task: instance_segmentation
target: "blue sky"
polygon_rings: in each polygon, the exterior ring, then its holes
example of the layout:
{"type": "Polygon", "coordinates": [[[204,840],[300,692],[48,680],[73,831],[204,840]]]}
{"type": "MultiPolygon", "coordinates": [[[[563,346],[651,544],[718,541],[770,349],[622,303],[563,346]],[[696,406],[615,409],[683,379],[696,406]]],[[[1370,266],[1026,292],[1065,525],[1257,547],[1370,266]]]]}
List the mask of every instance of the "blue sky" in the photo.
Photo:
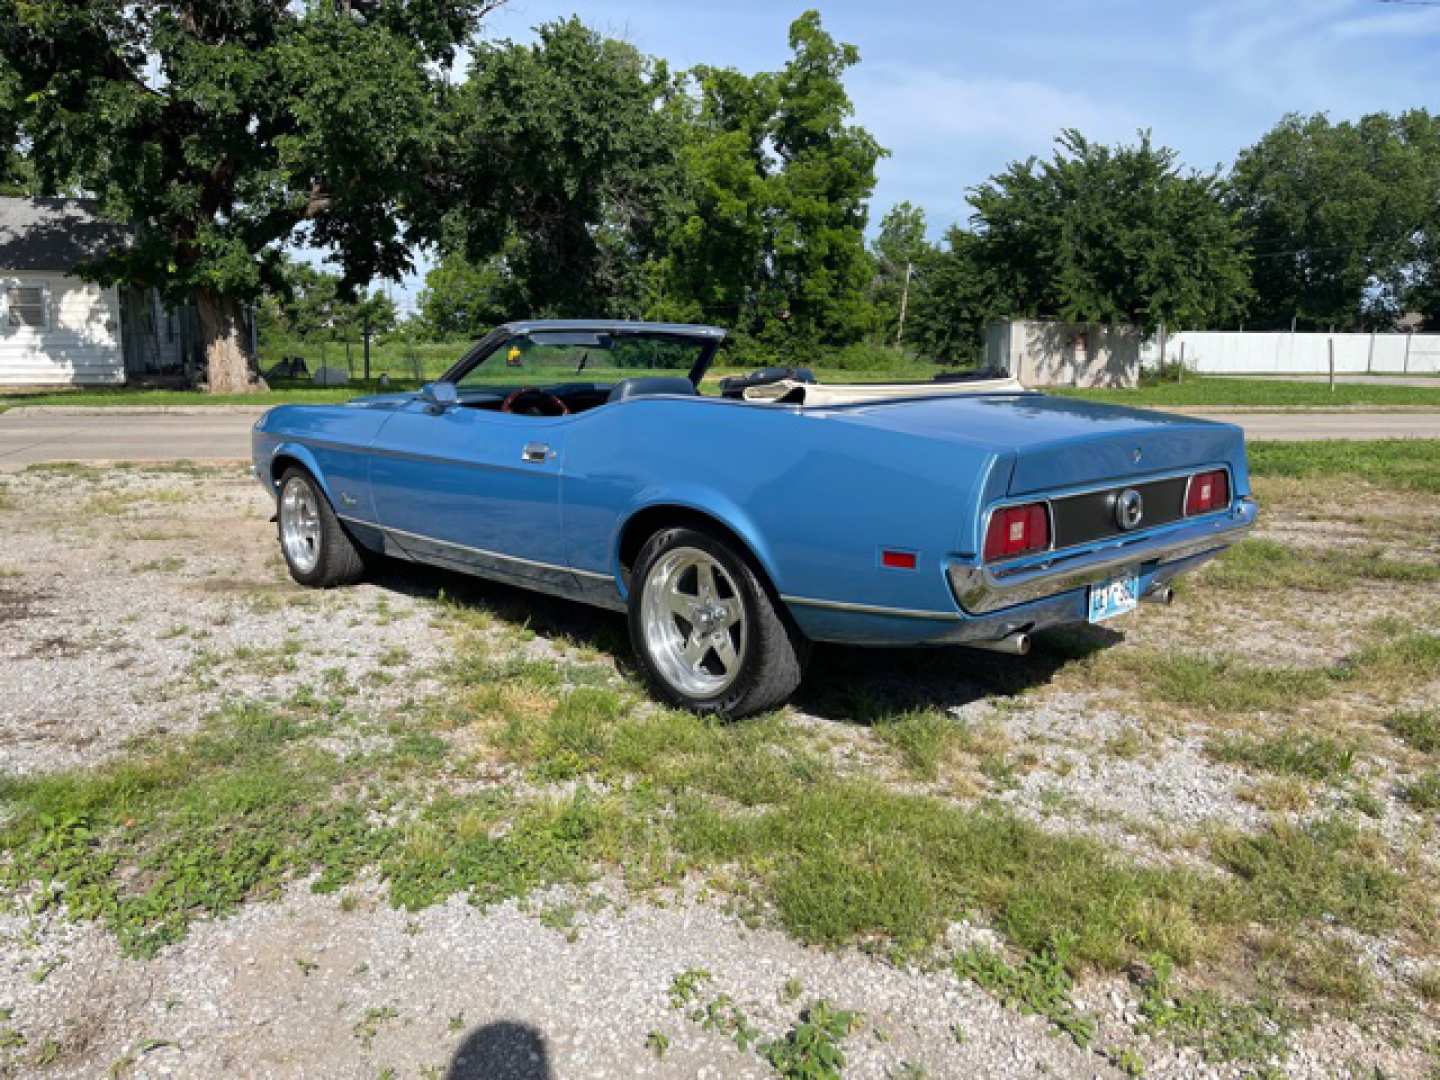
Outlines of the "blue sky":
{"type": "MultiPolygon", "coordinates": [[[[916,0],[909,2],[735,0],[719,4],[658,0],[596,0],[581,6],[549,0],[512,0],[486,22],[486,37],[531,41],[533,25],[577,13],[589,24],[682,68],[702,63],[750,71],[774,69],[785,63],[789,22],[807,7],[818,7],[828,32],[859,47],[862,60],[846,80],[860,122],[892,153],[879,164],[871,221],[905,198],[925,208],[933,236],[967,215],[966,190],[1020,157],[1048,154],[1056,132],[1071,125],[1100,141],[1130,140],[1142,126],[1194,167],[1225,166],[1287,111],[1326,111],[1335,119],[1416,106],[1440,110],[1440,6],[1372,0],[1017,0],[983,3],[916,0]]],[[[419,283],[411,280],[402,291],[409,300],[419,283]]]]}

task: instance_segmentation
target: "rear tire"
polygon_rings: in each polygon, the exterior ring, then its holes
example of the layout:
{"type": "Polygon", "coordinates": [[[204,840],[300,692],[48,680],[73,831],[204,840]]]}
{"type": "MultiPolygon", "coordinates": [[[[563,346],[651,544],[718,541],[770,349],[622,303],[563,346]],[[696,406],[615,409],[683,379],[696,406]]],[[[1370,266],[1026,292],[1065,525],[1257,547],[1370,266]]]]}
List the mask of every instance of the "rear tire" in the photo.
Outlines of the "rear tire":
{"type": "Polygon", "coordinates": [[[642,672],[662,699],[697,713],[739,718],[782,705],[801,683],[809,644],[792,624],[749,557],[729,540],[712,532],[688,527],[673,527],[659,531],[645,543],[633,571],[629,605],[629,632],[642,672]]]}
{"type": "Polygon", "coordinates": [[[322,489],[310,473],[300,467],[291,467],[282,475],[277,509],[278,529],[281,548],[291,576],[299,584],[313,588],[329,588],[356,583],[363,578],[366,567],[362,552],[335,515],[322,489]]]}

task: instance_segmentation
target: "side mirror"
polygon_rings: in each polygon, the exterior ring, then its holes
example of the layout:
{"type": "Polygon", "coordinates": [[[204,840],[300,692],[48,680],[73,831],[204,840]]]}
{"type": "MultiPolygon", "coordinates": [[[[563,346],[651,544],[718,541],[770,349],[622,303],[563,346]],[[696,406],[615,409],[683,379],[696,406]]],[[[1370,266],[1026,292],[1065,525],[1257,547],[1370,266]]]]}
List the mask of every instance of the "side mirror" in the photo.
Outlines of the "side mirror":
{"type": "Polygon", "coordinates": [[[441,413],[459,405],[458,393],[454,384],[447,382],[431,382],[422,386],[419,393],[422,401],[426,403],[432,412],[441,413]]]}

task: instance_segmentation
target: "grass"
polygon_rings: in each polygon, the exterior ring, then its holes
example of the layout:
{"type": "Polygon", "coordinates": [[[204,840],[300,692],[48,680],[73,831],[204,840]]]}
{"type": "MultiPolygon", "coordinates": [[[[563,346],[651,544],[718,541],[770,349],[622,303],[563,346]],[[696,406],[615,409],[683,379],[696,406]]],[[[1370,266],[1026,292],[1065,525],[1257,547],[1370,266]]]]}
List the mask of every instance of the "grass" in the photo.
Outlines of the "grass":
{"type": "Polygon", "coordinates": [[[1264,666],[1229,656],[1208,656],[1178,652],[1136,648],[1100,653],[1082,666],[1108,683],[1129,686],[1134,693],[1154,701],[1219,714],[1229,714],[1264,711],[1291,711],[1331,694],[1338,674],[1330,669],[1264,666]]]}
{"type": "Polygon", "coordinates": [[[1340,406],[1421,406],[1440,407],[1440,388],[1379,384],[1337,384],[1333,391],[1324,383],[1300,382],[1282,379],[1187,376],[1183,382],[1158,382],[1127,390],[1108,389],[1078,390],[1055,388],[1053,393],[1099,401],[1145,407],[1187,406],[1200,407],[1239,406],[1285,408],[1320,408],[1340,406]]]}
{"type": "Polygon", "coordinates": [[[1415,809],[1424,812],[1440,811],[1440,769],[1432,769],[1401,788],[1399,794],[1404,801],[1415,809]]]}
{"type": "Polygon", "coordinates": [[[933,780],[938,776],[942,763],[968,740],[969,732],[963,723],[941,711],[932,709],[919,709],[886,716],[875,723],[872,730],[879,739],[897,752],[908,769],[920,779],[933,780]]]}
{"type": "MultiPolygon", "coordinates": [[[[285,882],[313,874],[317,889],[338,890],[363,871],[378,873],[395,905],[415,911],[459,892],[481,906],[556,883],[582,884],[607,867],[621,867],[635,888],[675,883],[688,873],[732,884],[800,940],[827,945],[862,943],[899,955],[918,955],[935,946],[958,912],[976,911],[1036,962],[1113,970],[1151,953],[1189,964],[1249,922],[1285,927],[1326,916],[1368,931],[1393,925],[1399,917],[1401,884],[1372,835],[1340,821],[1217,837],[1213,853],[1230,877],[1199,869],[1135,864],[1101,842],[1042,829],[1001,807],[900,792],[869,778],[845,775],[779,715],[728,725],[638,703],[630,688],[592,685],[569,689],[555,664],[494,660],[477,636],[461,631],[446,699],[408,720],[390,722],[387,747],[342,758],[314,747],[314,739],[354,723],[313,695],[297,695],[288,706],[234,707],[211,718],[199,736],[146,746],[101,768],[0,781],[0,844],[13,855],[0,872],[8,888],[37,880],[42,904],[64,898],[72,917],[104,919],[129,953],[147,955],[183,934],[190,920],[276,893],[285,882]],[[465,796],[447,793],[446,776],[470,774],[473,760],[456,756],[456,740],[526,771],[530,789],[489,788],[465,796]]],[[[936,766],[966,729],[935,714],[915,713],[876,726],[877,735],[921,772],[936,766]]],[[[1289,753],[1303,763],[1328,758],[1311,749],[1289,753]]]]}
{"type": "Polygon", "coordinates": [[[1285,731],[1269,737],[1231,736],[1214,739],[1207,744],[1207,752],[1218,761],[1239,764],[1266,772],[1328,782],[1339,781],[1350,774],[1356,761],[1356,749],[1352,744],[1329,737],[1285,731]]]}
{"type": "Polygon", "coordinates": [[[1404,559],[1391,558],[1378,549],[1310,548],[1263,538],[1251,538],[1235,544],[1205,572],[1205,587],[1250,593],[1265,590],[1324,592],[1342,591],[1366,581],[1383,581],[1418,584],[1440,582],[1440,565],[1417,556],[1404,559]]]}
{"type": "Polygon", "coordinates": [[[1393,713],[1383,720],[1384,727],[1417,752],[1429,754],[1440,752],[1440,715],[1432,711],[1402,711],[1393,713]]]}
{"type": "MultiPolygon", "coordinates": [[[[320,403],[345,401],[362,393],[412,389],[443,374],[471,344],[467,341],[415,344],[396,341],[372,346],[371,380],[363,379],[363,353],[358,346],[351,349],[347,362],[345,343],[274,342],[261,345],[261,367],[267,368],[284,356],[302,356],[313,371],[325,365],[354,373],[347,387],[317,388],[307,381],[277,379],[267,394],[211,395],[194,391],[137,389],[126,387],[84,388],[51,392],[0,392],[0,411],[12,406],[118,406],[270,405],[285,402],[320,403]],[[390,377],[388,387],[379,386],[382,372],[390,377]]],[[[1379,384],[1338,384],[1333,391],[1325,384],[1261,378],[1223,378],[1194,376],[1181,383],[1158,382],[1127,390],[1049,388],[1053,394],[1140,407],[1194,406],[1205,407],[1326,408],[1340,406],[1381,408],[1401,406],[1440,407],[1440,388],[1379,384]]],[[[889,349],[860,348],[827,351],[808,365],[822,383],[930,381],[942,369],[889,349]]],[[[706,378],[705,392],[717,392],[720,377],[746,373],[767,363],[726,352],[706,378]]],[[[615,381],[634,372],[597,368],[585,373],[598,381],[615,381]]],[[[499,386],[534,380],[534,374],[497,373],[493,381],[499,386]]]]}
{"type": "MultiPolygon", "coordinates": [[[[445,600],[434,617],[453,637],[442,694],[379,719],[348,714],[348,685],[321,675],[282,704],[236,706],[210,717],[196,737],[165,736],[93,769],[0,779],[0,890],[38,883],[36,903],[108,924],[128,954],[147,955],[182,936],[194,918],[221,914],[307,878],[327,892],[363,876],[380,881],[391,904],[414,911],[459,894],[482,906],[558,884],[570,887],[536,914],[559,932],[573,932],[588,882],[618,872],[637,893],[697,882],[727,897],[746,921],[779,925],[801,941],[943,963],[1015,1007],[1035,1012],[1083,1045],[1090,1021],[1074,1004],[1074,982],[1083,971],[1194,965],[1196,986],[1214,971],[1244,970],[1224,991],[1177,989],[1168,976],[1148,1000],[1147,1025],[1210,1056],[1261,1063],[1283,1042],[1288,1021],[1264,991],[1347,1005],[1369,1002],[1376,992],[1363,960],[1339,938],[1348,930],[1425,942],[1435,915],[1430,858],[1395,852],[1346,791],[1314,796],[1320,820],[1196,833],[1179,860],[1139,858],[1111,842],[1065,832],[1063,814],[1040,823],[951,783],[961,763],[1002,787],[1016,783],[1030,752],[997,722],[967,723],[936,706],[898,709],[876,693],[845,732],[777,713],[727,725],[659,707],[594,654],[613,648],[606,627],[562,644],[565,660],[528,660],[514,647],[533,632],[502,613],[445,600]],[[937,950],[960,917],[995,928],[1007,948],[947,958],[937,950]],[[894,779],[946,782],[941,793],[894,779]],[[866,753],[836,752],[841,737],[866,753]]],[[[1131,645],[1056,662],[1091,688],[1123,688],[1164,711],[1198,710],[1228,726],[1237,715],[1305,712],[1334,695],[1352,695],[1416,754],[1434,754],[1440,735],[1434,713],[1393,711],[1440,675],[1440,634],[1383,620],[1357,635],[1347,659],[1318,668],[1269,666],[1238,656],[1202,656],[1131,645]]],[[[1355,781],[1359,744],[1307,720],[1299,729],[1248,722],[1208,742],[1210,755],[1264,773],[1265,805],[1279,813],[1305,813],[1314,782],[1355,781]]],[[[788,1035],[766,1043],[700,973],[671,987],[699,1020],[753,1048],[841,1045],[808,1010],[788,1035]]],[[[1392,794],[1429,816],[1440,801],[1435,763],[1406,761],[1405,783],[1383,792],[1389,833],[1415,816],[1393,812],[1392,794]]],[[[196,677],[284,663],[293,646],[281,641],[271,649],[208,653],[196,677]]],[[[1238,551],[1231,572],[1263,579],[1308,571],[1263,545],[1238,551]]],[[[1148,751],[1148,712],[1106,750],[1130,758],[1148,751]]],[[[373,661],[400,676],[413,657],[394,648],[373,661]]],[[[1401,747],[1376,733],[1364,743],[1367,755],[1401,747]]],[[[1364,565],[1392,573],[1382,555],[1362,551],[1364,565]]]]}
{"type": "Polygon", "coordinates": [[[1440,677],[1440,633],[1419,629],[1388,616],[1373,623],[1364,631],[1351,655],[1335,663],[1316,667],[1260,665],[1230,654],[1207,655],[1139,647],[1100,652],[1072,666],[1074,678],[1123,687],[1136,698],[1222,717],[1259,712],[1292,713],[1303,711],[1345,689],[1362,690],[1398,698],[1414,686],[1440,677]]]}
{"type": "Polygon", "coordinates": [[[1440,440],[1396,439],[1364,441],[1322,440],[1303,442],[1253,442],[1247,448],[1251,475],[1257,477],[1286,477],[1298,479],[1327,479],[1333,489],[1337,480],[1356,480],[1384,489],[1408,492],[1440,493],[1440,440]]]}
{"type": "Polygon", "coordinates": [[[1224,833],[1216,837],[1211,846],[1217,861],[1244,881],[1256,915],[1270,925],[1289,926],[1311,919],[1333,919],[1363,931],[1374,932],[1398,925],[1402,915],[1402,878],[1387,859],[1382,838],[1341,817],[1331,817],[1300,826],[1277,820],[1257,834],[1224,833]]]}

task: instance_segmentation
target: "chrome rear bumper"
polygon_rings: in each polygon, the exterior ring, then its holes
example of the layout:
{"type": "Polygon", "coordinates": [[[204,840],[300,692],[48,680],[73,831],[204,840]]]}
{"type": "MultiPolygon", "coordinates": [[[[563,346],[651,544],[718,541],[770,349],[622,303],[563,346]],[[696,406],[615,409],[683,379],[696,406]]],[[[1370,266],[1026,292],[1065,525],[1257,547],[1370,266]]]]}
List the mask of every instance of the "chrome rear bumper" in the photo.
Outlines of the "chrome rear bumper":
{"type": "Polygon", "coordinates": [[[1224,512],[1176,522],[1137,536],[1116,537],[1059,552],[1049,552],[996,567],[984,564],[952,563],[947,569],[952,590],[962,609],[969,614],[984,614],[1092,584],[1122,568],[1180,560],[1231,545],[1253,526],[1259,508],[1253,499],[1246,496],[1224,512]]]}

